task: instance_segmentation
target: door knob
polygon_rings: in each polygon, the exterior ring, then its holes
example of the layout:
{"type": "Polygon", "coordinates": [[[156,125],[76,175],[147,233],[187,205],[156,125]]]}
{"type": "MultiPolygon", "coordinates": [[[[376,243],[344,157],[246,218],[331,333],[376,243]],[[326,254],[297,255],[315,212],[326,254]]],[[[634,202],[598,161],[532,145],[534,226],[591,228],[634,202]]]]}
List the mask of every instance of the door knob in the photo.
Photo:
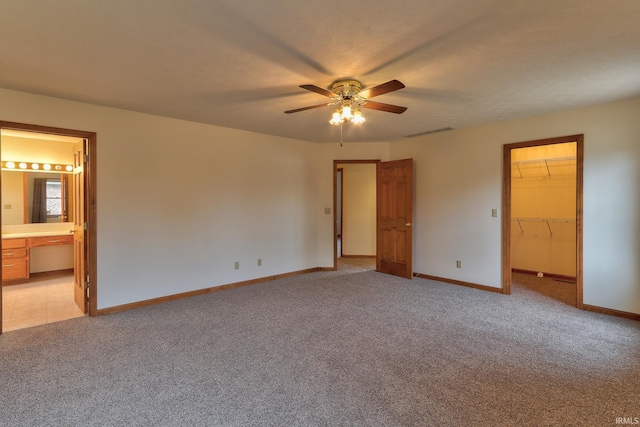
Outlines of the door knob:
{"type": "Polygon", "coordinates": [[[412,223],[406,223],[407,228],[408,227],[411,227],[412,225],[412,223]]]}

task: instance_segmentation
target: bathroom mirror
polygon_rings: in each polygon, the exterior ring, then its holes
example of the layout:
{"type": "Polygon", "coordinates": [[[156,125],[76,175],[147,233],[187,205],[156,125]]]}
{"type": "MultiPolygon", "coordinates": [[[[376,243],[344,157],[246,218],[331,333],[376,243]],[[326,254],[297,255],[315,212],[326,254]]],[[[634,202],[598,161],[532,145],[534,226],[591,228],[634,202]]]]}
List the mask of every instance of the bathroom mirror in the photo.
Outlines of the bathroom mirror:
{"type": "Polygon", "coordinates": [[[71,187],[72,174],[14,171],[2,170],[2,184],[2,225],[69,222],[73,221],[71,208],[73,205],[71,187]]]}

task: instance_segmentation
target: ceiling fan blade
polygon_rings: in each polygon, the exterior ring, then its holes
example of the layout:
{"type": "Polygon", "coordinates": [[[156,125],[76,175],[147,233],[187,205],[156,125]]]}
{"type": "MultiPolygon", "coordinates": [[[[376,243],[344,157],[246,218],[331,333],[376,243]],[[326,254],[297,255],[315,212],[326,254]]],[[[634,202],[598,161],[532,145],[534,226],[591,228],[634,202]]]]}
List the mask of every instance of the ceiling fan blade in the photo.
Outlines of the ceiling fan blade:
{"type": "Polygon", "coordinates": [[[404,88],[406,86],[398,80],[391,80],[391,81],[384,83],[369,89],[365,89],[360,92],[359,95],[367,99],[397,90],[404,88]]]}
{"type": "Polygon", "coordinates": [[[364,108],[372,109],[382,111],[389,112],[397,114],[400,114],[407,110],[407,107],[398,106],[394,105],[376,102],[368,101],[364,104],[364,108]]]}
{"type": "Polygon", "coordinates": [[[325,107],[331,104],[327,103],[324,103],[322,104],[321,104],[305,107],[300,108],[286,111],[283,113],[289,114],[304,111],[318,108],[325,107]]]}
{"type": "Polygon", "coordinates": [[[314,85],[301,85],[299,87],[319,94],[325,96],[333,98],[337,97],[335,96],[337,95],[328,90],[319,87],[314,85]]]}

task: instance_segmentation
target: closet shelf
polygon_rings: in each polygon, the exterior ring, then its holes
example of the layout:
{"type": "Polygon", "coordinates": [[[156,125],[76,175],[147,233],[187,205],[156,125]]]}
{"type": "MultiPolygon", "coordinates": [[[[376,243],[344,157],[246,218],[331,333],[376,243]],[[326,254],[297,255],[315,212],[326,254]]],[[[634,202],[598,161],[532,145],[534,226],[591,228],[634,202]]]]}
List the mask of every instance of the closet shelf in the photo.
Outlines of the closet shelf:
{"type": "Polygon", "coordinates": [[[520,217],[512,217],[511,220],[517,222],[522,235],[524,231],[522,224],[524,222],[538,222],[545,223],[549,232],[550,237],[553,236],[551,224],[575,224],[577,220],[570,218],[542,218],[520,217]]]}
{"type": "Polygon", "coordinates": [[[560,157],[539,159],[515,161],[511,163],[512,171],[516,171],[520,178],[531,178],[531,176],[524,176],[526,174],[522,172],[533,173],[533,178],[558,176],[573,175],[575,174],[576,156],[566,156],[560,157]]]}

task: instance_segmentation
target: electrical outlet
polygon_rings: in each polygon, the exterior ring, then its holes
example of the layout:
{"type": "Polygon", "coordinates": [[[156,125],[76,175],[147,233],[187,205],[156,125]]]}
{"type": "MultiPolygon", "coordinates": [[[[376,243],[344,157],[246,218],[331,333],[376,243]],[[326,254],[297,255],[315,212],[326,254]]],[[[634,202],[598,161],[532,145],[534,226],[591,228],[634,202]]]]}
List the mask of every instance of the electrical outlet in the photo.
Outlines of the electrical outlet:
{"type": "Polygon", "coordinates": [[[497,217],[498,215],[498,210],[496,209],[492,209],[491,214],[492,217],[497,217]]]}
{"type": "Polygon", "coordinates": [[[462,268],[462,262],[461,260],[457,260],[456,263],[456,268],[462,268]]]}
{"type": "Polygon", "coordinates": [[[240,264],[237,260],[234,265],[234,269],[237,270],[239,270],[240,266],[240,264]]]}
{"type": "Polygon", "coordinates": [[[262,266],[262,260],[263,259],[259,258],[257,260],[257,265],[258,267],[262,266]]]}

